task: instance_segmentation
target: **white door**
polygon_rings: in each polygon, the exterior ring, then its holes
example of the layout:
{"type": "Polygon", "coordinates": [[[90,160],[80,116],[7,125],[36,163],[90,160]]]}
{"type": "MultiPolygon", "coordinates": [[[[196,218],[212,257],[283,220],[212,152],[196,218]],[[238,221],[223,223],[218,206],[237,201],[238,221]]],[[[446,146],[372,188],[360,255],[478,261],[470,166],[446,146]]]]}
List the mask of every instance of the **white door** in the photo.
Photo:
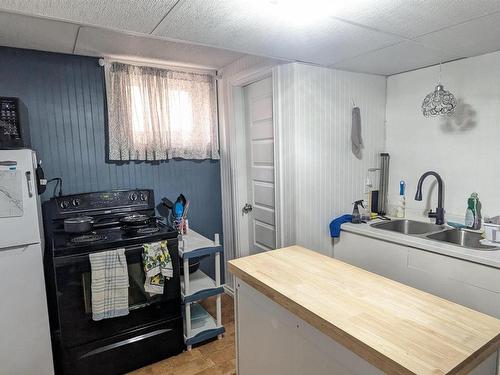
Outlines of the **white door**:
{"type": "Polygon", "coordinates": [[[248,199],[242,213],[248,215],[249,254],[270,250],[276,248],[275,205],[274,162],[274,148],[272,78],[269,77],[246,86],[244,90],[246,113],[247,165],[248,199]]]}
{"type": "Polygon", "coordinates": [[[37,162],[35,153],[31,150],[25,149],[19,150],[0,150],[0,248],[4,248],[22,246],[29,244],[40,243],[43,236],[41,218],[40,198],[37,192],[35,171],[37,162]]]}

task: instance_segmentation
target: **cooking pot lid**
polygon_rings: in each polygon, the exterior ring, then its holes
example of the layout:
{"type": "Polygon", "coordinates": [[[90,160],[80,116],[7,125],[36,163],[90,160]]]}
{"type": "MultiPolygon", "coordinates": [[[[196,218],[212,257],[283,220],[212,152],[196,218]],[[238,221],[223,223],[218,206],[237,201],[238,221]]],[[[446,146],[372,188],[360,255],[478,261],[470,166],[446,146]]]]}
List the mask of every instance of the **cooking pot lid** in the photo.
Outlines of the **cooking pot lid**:
{"type": "Polygon", "coordinates": [[[74,224],[89,223],[93,222],[93,218],[89,216],[78,216],[74,217],[68,218],[64,220],[64,223],[70,224],[74,224]]]}

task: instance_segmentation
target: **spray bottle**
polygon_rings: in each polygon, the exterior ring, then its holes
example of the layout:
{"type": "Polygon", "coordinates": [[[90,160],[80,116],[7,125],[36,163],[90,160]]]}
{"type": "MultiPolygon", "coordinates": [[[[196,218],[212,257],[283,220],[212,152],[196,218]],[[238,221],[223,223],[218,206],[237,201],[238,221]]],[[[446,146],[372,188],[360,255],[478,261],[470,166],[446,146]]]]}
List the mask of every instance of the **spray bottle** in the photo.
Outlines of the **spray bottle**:
{"type": "Polygon", "coordinates": [[[363,200],[358,200],[358,201],[353,202],[354,206],[352,214],[352,218],[351,222],[357,224],[361,223],[362,222],[360,212],[358,206],[361,205],[364,209],[363,200]]]}

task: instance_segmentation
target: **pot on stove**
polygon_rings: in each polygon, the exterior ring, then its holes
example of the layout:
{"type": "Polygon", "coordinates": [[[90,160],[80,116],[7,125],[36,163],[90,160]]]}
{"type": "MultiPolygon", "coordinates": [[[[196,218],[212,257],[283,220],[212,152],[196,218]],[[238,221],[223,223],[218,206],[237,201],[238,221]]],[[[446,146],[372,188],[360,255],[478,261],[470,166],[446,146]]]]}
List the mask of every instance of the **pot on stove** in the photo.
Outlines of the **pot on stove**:
{"type": "Polygon", "coordinates": [[[93,218],[89,216],[78,216],[74,217],[68,218],[64,220],[64,228],[65,232],[70,233],[82,233],[89,232],[92,230],[94,222],[93,218]]]}

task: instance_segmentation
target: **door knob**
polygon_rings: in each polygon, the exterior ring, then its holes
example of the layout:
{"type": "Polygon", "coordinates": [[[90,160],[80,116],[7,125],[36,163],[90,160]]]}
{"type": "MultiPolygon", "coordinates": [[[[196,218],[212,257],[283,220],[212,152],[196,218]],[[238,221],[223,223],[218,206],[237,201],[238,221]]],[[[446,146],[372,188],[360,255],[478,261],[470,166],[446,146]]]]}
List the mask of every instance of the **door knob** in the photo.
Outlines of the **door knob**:
{"type": "Polygon", "coordinates": [[[252,211],[253,207],[251,204],[247,203],[246,203],[242,209],[242,212],[245,214],[247,214],[252,211]]]}

